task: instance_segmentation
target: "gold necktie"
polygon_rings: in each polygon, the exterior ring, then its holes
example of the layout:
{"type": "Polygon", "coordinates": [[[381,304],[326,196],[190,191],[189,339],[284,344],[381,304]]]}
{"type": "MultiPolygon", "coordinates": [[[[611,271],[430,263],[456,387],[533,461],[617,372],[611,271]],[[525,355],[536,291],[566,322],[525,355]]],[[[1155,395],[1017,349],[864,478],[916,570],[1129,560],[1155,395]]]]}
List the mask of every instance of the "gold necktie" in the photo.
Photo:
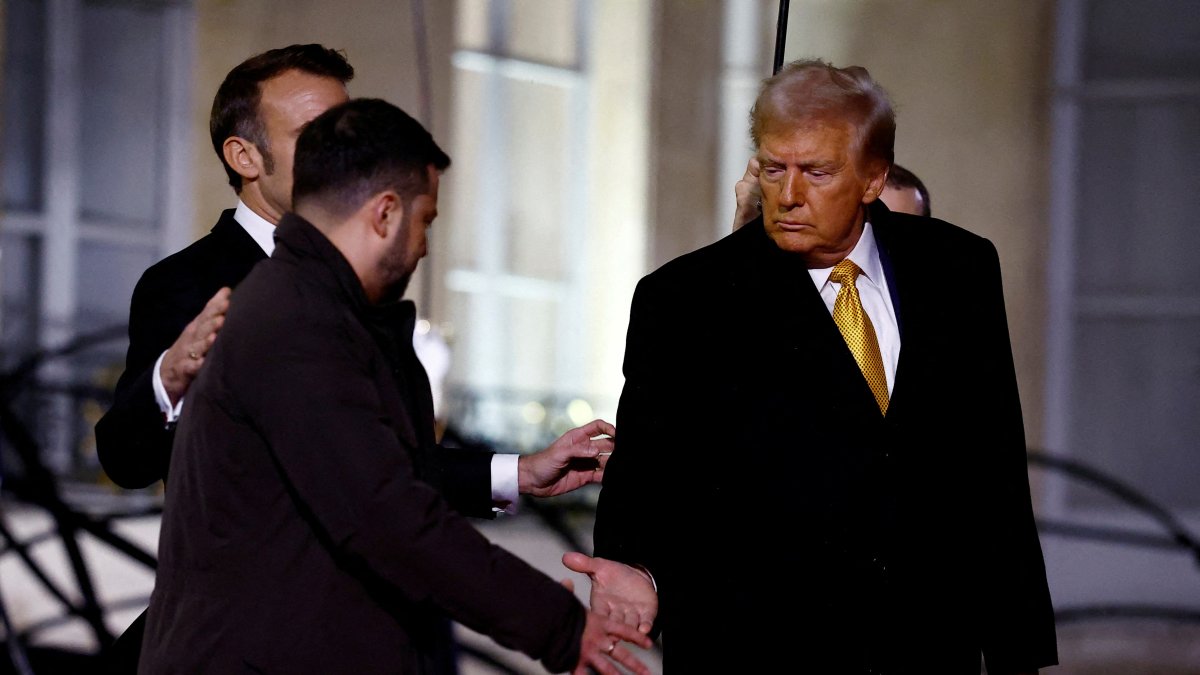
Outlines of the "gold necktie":
{"type": "Polygon", "coordinates": [[[846,258],[835,266],[829,277],[831,281],[841,284],[833,309],[833,318],[862,372],[877,401],[882,414],[886,415],[889,399],[886,377],[877,338],[870,320],[863,308],[855,282],[862,269],[846,258]]]}

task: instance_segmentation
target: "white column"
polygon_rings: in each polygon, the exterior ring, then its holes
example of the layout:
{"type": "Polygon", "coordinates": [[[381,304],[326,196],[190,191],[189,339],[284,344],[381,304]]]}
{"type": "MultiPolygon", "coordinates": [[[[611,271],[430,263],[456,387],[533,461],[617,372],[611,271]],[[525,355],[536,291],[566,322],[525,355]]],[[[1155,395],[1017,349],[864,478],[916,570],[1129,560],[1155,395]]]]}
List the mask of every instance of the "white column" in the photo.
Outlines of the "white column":
{"type": "MultiPolygon", "coordinates": [[[[80,112],[81,24],[82,6],[80,0],[51,0],[47,6],[46,89],[44,204],[45,219],[39,268],[41,316],[38,344],[42,349],[60,346],[73,336],[77,299],[77,238],[80,195],[79,174],[80,112]]],[[[59,394],[47,400],[44,411],[43,458],[52,472],[64,471],[70,466],[75,418],[70,399],[59,394]]],[[[61,359],[42,367],[38,376],[45,382],[66,381],[71,371],[61,359]]]]}
{"type": "Polygon", "coordinates": [[[729,233],[735,206],[733,186],[744,173],[747,162],[753,151],[749,137],[748,113],[757,95],[761,80],[770,74],[770,64],[763,61],[762,3],[757,0],[726,0],[723,42],[723,59],[720,92],[720,123],[719,170],[717,180],[714,232],[719,239],[729,233]]]}

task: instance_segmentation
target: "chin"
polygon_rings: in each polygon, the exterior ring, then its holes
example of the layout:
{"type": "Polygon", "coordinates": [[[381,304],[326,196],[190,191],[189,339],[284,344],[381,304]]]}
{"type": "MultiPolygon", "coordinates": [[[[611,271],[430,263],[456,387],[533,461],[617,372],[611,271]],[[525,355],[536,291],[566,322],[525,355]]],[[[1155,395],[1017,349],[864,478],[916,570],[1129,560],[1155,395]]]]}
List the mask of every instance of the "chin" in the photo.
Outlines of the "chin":
{"type": "Polygon", "coordinates": [[[790,232],[776,229],[767,233],[778,248],[785,252],[797,254],[805,254],[809,253],[813,250],[816,243],[813,236],[807,232],[790,232]]]}
{"type": "Polygon", "coordinates": [[[396,281],[387,285],[386,289],[383,295],[383,302],[392,302],[402,300],[411,279],[411,273],[402,277],[396,281]]]}

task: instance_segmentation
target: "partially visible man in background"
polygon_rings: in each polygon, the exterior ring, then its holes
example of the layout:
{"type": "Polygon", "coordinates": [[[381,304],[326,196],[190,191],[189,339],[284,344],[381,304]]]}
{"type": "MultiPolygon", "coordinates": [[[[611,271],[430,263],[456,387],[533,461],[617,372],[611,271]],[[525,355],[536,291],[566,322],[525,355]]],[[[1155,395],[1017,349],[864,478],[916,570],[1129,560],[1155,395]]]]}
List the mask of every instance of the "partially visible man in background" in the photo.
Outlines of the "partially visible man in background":
{"type": "Polygon", "coordinates": [[[927,217],[932,216],[929,192],[923,182],[913,173],[901,165],[893,164],[888,173],[887,181],[880,198],[891,211],[927,217]]]}

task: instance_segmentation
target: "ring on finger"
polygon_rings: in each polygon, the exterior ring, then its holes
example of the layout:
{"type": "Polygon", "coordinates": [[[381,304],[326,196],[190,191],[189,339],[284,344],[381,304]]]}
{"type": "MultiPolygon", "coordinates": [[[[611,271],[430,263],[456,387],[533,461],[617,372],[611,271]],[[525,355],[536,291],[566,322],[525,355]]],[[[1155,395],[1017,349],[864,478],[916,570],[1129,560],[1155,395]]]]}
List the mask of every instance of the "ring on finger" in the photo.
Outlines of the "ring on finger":
{"type": "Polygon", "coordinates": [[[199,359],[199,355],[194,351],[189,351],[188,354],[189,358],[193,360],[197,360],[199,359]]]}
{"type": "Polygon", "coordinates": [[[615,641],[609,645],[605,651],[607,654],[611,654],[614,650],[616,646],[616,642],[615,641]]]}

